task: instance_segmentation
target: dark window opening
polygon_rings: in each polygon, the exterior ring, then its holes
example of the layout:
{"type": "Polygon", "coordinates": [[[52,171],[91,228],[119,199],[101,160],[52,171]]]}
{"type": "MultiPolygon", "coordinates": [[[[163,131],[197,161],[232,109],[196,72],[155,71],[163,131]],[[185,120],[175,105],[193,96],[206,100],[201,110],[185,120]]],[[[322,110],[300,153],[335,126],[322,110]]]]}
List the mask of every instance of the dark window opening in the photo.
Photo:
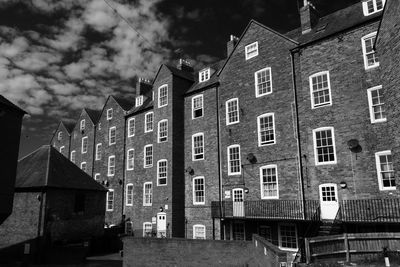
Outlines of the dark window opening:
{"type": "Polygon", "coordinates": [[[81,193],[76,193],[75,198],[74,212],[77,213],[83,213],[85,210],[85,194],[81,193]]]}

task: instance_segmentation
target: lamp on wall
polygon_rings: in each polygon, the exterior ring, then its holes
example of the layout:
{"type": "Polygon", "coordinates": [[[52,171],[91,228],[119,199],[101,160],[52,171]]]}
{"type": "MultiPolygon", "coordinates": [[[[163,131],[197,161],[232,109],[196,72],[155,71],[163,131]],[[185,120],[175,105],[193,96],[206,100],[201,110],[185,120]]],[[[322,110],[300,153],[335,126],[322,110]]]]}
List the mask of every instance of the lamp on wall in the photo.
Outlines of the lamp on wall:
{"type": "Polygon", "coordinates": [[[246,194],[250,193],[249,192],[249,188],[245,187],[243,189],[246,194]]]}
{"type": "Polygon", "coordinates": [[[188,175],[194,175],[194,171],[190,166],[188,167],[187,167],[185,171],[188,173],[190,174],[188,175]]]}
{"type": "Polygon", "coordinates": [[[345,181],[341,181],[343,182],[339,182],[341,183],[339,184],[342,189],[345,189],[347,187],[347,183],[345,181]]]}
{"type": "Polygon", "coordinates": [[[160,207],[159,210],[161,212],[165,211],[164,210],[163,207],[160,207]]]}

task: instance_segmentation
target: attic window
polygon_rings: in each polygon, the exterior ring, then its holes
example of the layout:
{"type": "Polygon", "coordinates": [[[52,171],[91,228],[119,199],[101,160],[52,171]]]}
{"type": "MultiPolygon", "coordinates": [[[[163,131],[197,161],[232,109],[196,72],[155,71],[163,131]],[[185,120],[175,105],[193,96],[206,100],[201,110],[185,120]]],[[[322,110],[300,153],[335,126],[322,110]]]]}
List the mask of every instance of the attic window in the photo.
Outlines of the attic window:
{"type": "Polygon", "coordinates": [[[62,140],[62,133],[63,135],[62,131],[59,131],[58,134],[58,140],[62,140]]]}
{"type": "Polygon", "coordinates": [[[107,109],[107,120],[111,120],[113,116],[113,109],[111,108],[109,109],[107,109]]]}
{"type": "Polygon", "coordinates": [[[362,2],[363,8],[364,16],[368,16],[378,12],[382,10],[384,6],[385,2],[385,0],[365,0],[362,2]]]}
{"type": "Polygon", "coordinates": [[[255,43],[250,44],[245,47],[245,56],[246,60],[250,59],[258,55],[258,42],[253,42],[255,43]]]}
{"type": "Polygon", "coordinates": [[[199,72],[199,82],[203,82],[209,80],[210,76],[210,68],[206,68],[208,69],[205,69],[199,72]]]}
{"type": "Polygon", "coordinates": [[[85,130],[85,119],[83,119],[82,121],[81,119],[80,125],[80,129],[81,131],[85,130]]]}
{"type": "Polygon", "coordinates": [[[136,98],[136,107],[138,107],[142,105],[143,103],[143,96],[141,95],[137,97],[136,98]]]}

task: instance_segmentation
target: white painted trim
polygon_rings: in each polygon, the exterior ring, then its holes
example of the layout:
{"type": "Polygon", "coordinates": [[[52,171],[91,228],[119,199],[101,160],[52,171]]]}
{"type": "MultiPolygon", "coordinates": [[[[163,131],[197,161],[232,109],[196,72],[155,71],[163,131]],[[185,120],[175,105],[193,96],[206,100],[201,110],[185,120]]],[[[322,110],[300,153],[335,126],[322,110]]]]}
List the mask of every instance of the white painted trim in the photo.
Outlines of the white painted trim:
{"type": "Polygon", "coordinates": [[[106,211],[113,211],[115,197],[114,193],[114,189],[108,189],[106,196],[106,211]],[[109,193],[112,192],[112,207],[110,210],[108,207],[108,201],[109,193]]]}
{"type": "Polygon", "coordinates": [[[210,79],[210,68],[206,68],[199,71],[199,83],[204,82],[210,79]],[[203,74],[205,75],[202,75],[203,74]]]}
{"type": "Polygon", "coordinates": [[[116,144],[116,126],[111,127],[109,129],[109,133],[108,137],[109,141],[109,146],[116,144]],[[111,134],[112,130],[115,130],[114,133],[115,140],[112,144],[111,139],[111,134]]]}
{"type": "Polygon", "coordinates": [[[153,145],[151,144],[147,145],[145,145],[143,151],[143,164],[144,168],[149,168],[153,166],[153,145]],[[151,156],[152,160],[152,163],[148,165],[146,165],[146,148],[147,148],[150,147],[152,148],[152,152],[151,156]]]}
{"type": "Polygon", "coordinates": [[[337,164],[337,157],[335,141],[334,127],[319,127],[321,128],[314,129],[312,130],[313,136],[313,137],[314,157],[316,166],[327,165],[337,164]],[[332,134],[332,139],[334,155],[334,161],[324,162],[320,163],[319,161],[318,163],[318,157],[316,143],[316,132],[320,131],[324,131],[322,130],[331,130],[332,134]]]}
{"type": "Polygon", "coordinates": [[[144,131],[145,133],[152,132],[154,127],[154,112],[149,112],[145,114],[145,120],[144,131]],[[152,115],[151,129],[148,130],[147,128],[148,120],[148,116],[151,115],[152,115]]]}
{"type": "Polygon", "coordinates": [[[275,126],[275,122],[274,113],[266,113],[257,117],[257,124],[258,142],[258,146],[260,147],[272,145],[276,144],[276,137],[275,126]],[[266,117],[270,117],[268,116],[272,116],[273,126],[273,130],[274,138],[273,142],[264,144],[261,144],[261,134],[260,123],[260,119],[266,117]]]}
{"type": "Polygon", "coordinates": [[[160,108],[168,105],[168,84],[165,84],[161,85],[158,89],[158,108],[160,108]],[[161,105],[160,99],[161,101],[160,94],[161,89],[165,88],[165,86],[167,90],[165,91],[167,92],[166,95],[166,100],[167,98],[166,104],[161,105]]]}
{"type": "Polygon", "coordinates": [[[309,86],[311,102],[311,108],[314,109],[328,106],[332,106],[332,96],[330,79],[330,75],[329,71],[322,71],[317,73],[316,73],[309,76],[309,86]],[[327,75],[328,86],[329,94],[329,101],[328,103],[320,104],[316,106],[314,102],[313,91],[313,85],[312,80],[314,77],[323,76],[323,75],[327,75]]]}
{"type": "Polygon", "coordinates": [[[152,206],[153,195],[153,191],[152,182],[145,182],[143,185],[143,206],[152,206]],[[146,194],[146,185],[151,185],[150,191],[151,195],[151,201],[150,203],[146,203],[145,192],[146,194]]]}
{"type": "Polygon", "coordinates": [[[161,160],[157,161],[157,186],[167,186],[168,184],[168,160],[166,159],[159,159],[161,160]],[[165,160],[166,164],[166,183],[160,185],[159,182],[160,177],[159,176],[160,172],[159,174],[160,165],[159,167],[160,162],[164,162],[165,160]]]}
{"type": "Polygon", "coordinates": [[[159,143],[163,143],[168,141],[168,119],[162,119],[164,120],[160,120],[158,123],[158,129],[157,142],[159,143]],[[166,132],[166,140],[162,141],[160,141],[160,124],[164,122],[166,122],[167,129],[166,132]]]}
{"type": "MultiPolygon", "coordinates": [[[[371,123],[375,123],[386,122],[386,117],[381,119],[375,119],[374,113],[373,109],[372,96],[371,92],[377,90],[382,89],[382,85],[378,85],[380,86],[377,86],[367,89],[368,103],[369,108],[370,118],[371,123]]],[[[383,95],[381,95],[381,99],[379,100],[383,100],[383,95]]],[[[381,104],[384,105],[384,103],[381,104]]]]}
{"type": "Polygon", "coordinates": [[[128,121],[128,130],[127,128],[128,133],[128,137],[133,137],[135,134],[135,118],[129,118],[128,121]],[[133,129],[133,133],[131,135],[130,130],[131,126],[133,129]],[[133,123],[133,128],[132,126],[132,121],[133,123]]]}
{"type": "Polygon", "coordinates": [[[136,151],[132,148],[127,150],[126,159],[126,170],[134,170],[134,151],[136,151]],[[129,154],[132,150],[132,158],[129,158],[129,154]],[[129,167],[130,163],[131,160],[132,165],[133,166],[129,167]]]}
{"type": "Polygon", "coordinates": [[[225,108],[226,110],[225,114],[226,118],[226,125],[232,125],[240,122],[240,114],[239,103],[239,99],[237,98],[234,98],[227,100],[225,104],[225,108]],[[237,121],[231,122],[229,122],[228,109],[228,104],[231,102],[233,102],[236,101],[237,113],[237,121]]]}
{"type": "Polygon", "coordinates": [[[376,0],[362,0],[362,2],[363,12],[364,16],[369,16],[376,13],[381,11],[382,10],[383,10],[385,4],[385,0],[382,0],[382,9],[378,9],[377,7],[376,0]],[[369,14],[368,7],[368,3],[366,2],[369,2],[372,1],[374,9],[374,11],[370,13],[369,14]]]}
{"type": "Polygon", "coordinates": [[[260,181],[260,185],[261,199],[279,199],[279,184],[278,173],[278,169],[276,164],[271,164],[269,165],[261,166],[259,169],[260,181]],[[277,196],[264,196],[263,183],[263,175],[262,171],[265,169],[271,169],[274,168],[275,170],[276,178],[277,196]]]}
{"type": "Polygon", "coordinates": [[[252,58],[258,56],[259,53],[258,48],[258,42],[254,42],[250,44],[245,46],[245,59],[247,60],[252,58]],[[253,55],[249,56],[248,53],[249,53],[248,49],[252,46],[254,45],[255,43],[255,49],[256,53],[253,55]]]}
{"type": "Polygon", "coordinates": [[[111,120],[113,117],[113,110],[114,109],[110,108],[108,110],[107,108],[106,114],[106,118],[107,120],[111,120]]]}
{"type": "Polygon", "coordinates": [[[240,146],[239,144],[235,144],[227,147],[227,152],[228,170],[228,174],[229,176],[234,175],[240,175],[241,173],[242,166],[241,165],[241,161],[240,146]],[[239,163],[240,171],[238,172],[231,172],[230,155],[230,149],[237,147],[239,148],[239,163]]]}
{"type": "Polygon", "coordinates": [[[255,84],[255,92],[256,98],[266,95],[272,94],[273,90],[272,75],[272,71],[271,67],[267,67],[265,68],[264,68],[255,72],[254,74],[255,84]],[[258,85],[258,83],[257,74],[264,71],[269,71],[270,82],[271,86],[271,90],[272,91],[268,92],[262,94],[259,94],[258,85]]]}
{"type": "Polygon", "coordinates": [[[101,153],[102,151],[99,152],[99,147],[102,147],[102,143],[98,143],[97,145],[96,143],[95,159],[96,160],[101,160],[102,156],[101,153]]]}
{"type": "Polygon", "coordinates": [[[146,225],[150,225],[151,227],[151,231],[152,229],[152,223],[150,222],[144,222],[143,225],[143,237],[147,237],[145,231],[145,227],[146,225]]]}
{"type": "Polygon", "coordinates": [[[126,206],[133,206],[133,189],[134,191],[133,183],[130,183],[126,184],[126,190],[125,195],[126,193],[125,197],[126,201],[126,206]],[[129,191],[128,190],[130,186],[132,187],[131,191],[132,197],[132,201],[130,204],[128,201],[128,195],[129,191]]]}
{"type": "Polygon", "coordinates": [[[83,154],[87,153],[88,145],[89,144],[88,141],[88,137],[86,136],[84,137],[82,137],[81,142],[81,153],[83,154]],[[84,140],[87,140],[85,148],[85,151],[84,148],[84,140]]]}
{"type": "Polygon", "coordinates": [[[193,177],[192,186],[192,191],[193,201],[193,205],[204,205],[205,203],[205,191],[206,193],[205,186],[205,180],[204,176],[198,176],[194,178],[193,177]],[[202,179],[203,181],[203,193],[204,201],[200,202],[196,201],[195,190],[195,180],[199,180],[202,179]]]}
{"type": "Polygon", "coordinates": [[[197,224],[193,225],[192,229],[193,239],[206,239],[206,229],[205,225],[200,224],[197,224]],[[204,232],[204,237],[198,238],[196,238],[195,233],[195,228],[198,228],[196,227],[203,228],[204,232]]]}
{"type": "Polygon", "coordinates": [[[205,156],[204,157],[205,153],[205,144],[204,133],[200,132],[202,133],[197,133],[192,135],[192,161],[197,161],[204,160],[205,156]],[[195,137],[199,137],[197,136],[202,136],[202,146],[203,144],[202,148],[203,152],[202,154],[198,154],[198,155],[202,155],[202,158],[198,159],[195,158],[194,143],[194,141],[195,137]]]}
{"type": "MultiPolygon", "coordinates": [[[[376,31],[362,37],[361,39],[362,47],[363,58],[364,62],[364,66],[365,70],[371,69],[379,66],[380,65],[379,62],[376,62],[375,64],[368,66],[368,61],[366,55],[366,51],[365,40],[370,38],[373,37],[377,38],[376,37],[377,32],[376,31]]],[[[374,53],[376,56],[376,51],[374,53]]]]}
{"type": "Polygon", "coordinates": [[[286,223],[279,223],[278,226],[278,234],[279,248],[286,251],[292,251],[297,252],[299,248],[298,235],[297,227],[296,224],[286,223]],[[293,226],[295,227],[296,239],[296,249],[292,248],[282,247],[281,227],[281,226],[293,226]]]}
{"type": "MultiPolygon", "coordinates": [[[[379,156],[386,155],[391,155],[391,150],[387,150],[383,151],[377,152],[375,154],[376,168],[378,181],[379,189],[382,191],[396,190],[396,186],[392,187],[383,187],[383,183],[381,173],[380,161],[379,156]]],[[[393,161],[392,164],[393,166],[393,161]]]]}
{"type": "Polygon", "coordinates": [[[107,173],[107,176],[111,177],[115,175],[115,164],[116,166],[115,159],[115,155],[112,155],[108,157],[107,173]],[[113,158],[114,160],[114,166],[112,166],[110,165],[111,159],[113,158]],[[111,168],[112,167],[114,167],[114,173],[112,173],[110,172],[111,168]]]}
{"type": "MultiPolygon", "coordinates": [[[[202,118],[204,115],[204,103],[203,94],[199,94],[201,95],[197,95],[193,97],[192,98],[192,119],[202,118]],[[195,112],[194,105],[195,99],[199,98],[201,99],[202,107],[201,105],[202,115],[198,117],[194,117],[195,112]]],[[[201,109],[199,108],[197,109],[195,110],[197,110],[201,109]]]]}

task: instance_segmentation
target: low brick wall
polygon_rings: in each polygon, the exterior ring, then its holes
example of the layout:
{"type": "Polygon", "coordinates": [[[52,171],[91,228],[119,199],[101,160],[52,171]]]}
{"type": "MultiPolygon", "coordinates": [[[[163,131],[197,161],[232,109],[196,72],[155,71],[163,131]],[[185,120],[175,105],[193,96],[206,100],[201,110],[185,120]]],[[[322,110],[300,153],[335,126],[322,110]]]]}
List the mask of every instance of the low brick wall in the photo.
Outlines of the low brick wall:
{"type": "Polygon", "coordinates": [[[173,238],[171,239],[141,238],[127,237],[123,238],[124,250],[123,267],[136,266],[234,266],[264,266],[279,267],[281,262],[287,262],[287,253],[280,250],[258,236],[253,236],[253,242],[239,241],[207,240],[200,240],[173,238]],[[255,245],[257,239],[257,248],[255,245]]]}

